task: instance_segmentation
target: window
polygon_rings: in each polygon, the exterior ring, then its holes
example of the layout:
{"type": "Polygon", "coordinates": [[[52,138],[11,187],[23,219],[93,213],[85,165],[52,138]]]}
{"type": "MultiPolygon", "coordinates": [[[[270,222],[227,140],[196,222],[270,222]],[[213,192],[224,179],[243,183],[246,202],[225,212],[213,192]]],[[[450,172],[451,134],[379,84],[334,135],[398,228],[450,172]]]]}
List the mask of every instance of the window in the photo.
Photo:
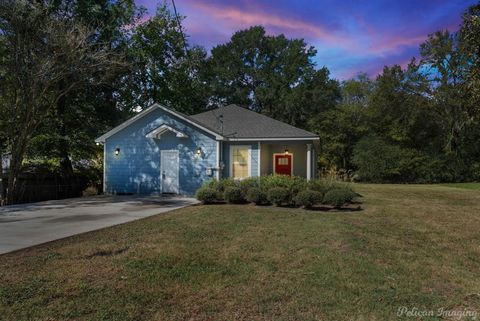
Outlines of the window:
{"type": "Polygon", "coordinates": [[[288,158],[286,157],[280,157],[278,160],[278,165],[289,165],[288,158]]]}
{"type": "Polygon", "coordinates": [[[231,177],[238,179],[246,178],[250,176],[250,146],[231,146],[231,177]]]}

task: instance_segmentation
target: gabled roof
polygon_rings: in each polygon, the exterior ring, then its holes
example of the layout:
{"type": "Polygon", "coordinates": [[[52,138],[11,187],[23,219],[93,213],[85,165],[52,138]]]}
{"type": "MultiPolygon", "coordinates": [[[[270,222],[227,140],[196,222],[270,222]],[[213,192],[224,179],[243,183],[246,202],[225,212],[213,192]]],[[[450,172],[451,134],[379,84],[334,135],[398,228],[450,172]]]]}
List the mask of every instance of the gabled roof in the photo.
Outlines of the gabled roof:
{"type": "Polygon", "coordinates": [[[261,140],[298,140],[319,139],[318,135],[282,122],[266,116],[235,105],[228,106],[219,108],[205,112],[190,116],[190,118],[200,123],[204,126],[218,133],[223,136],[228,140],[246,140],[250,139],[261,140]]]}
{"type": "Polygon", "coordinates": [[[231,105],[190,116],[184,114],[167,108],[158,104],[155,104],[94,140],[99,143],[104,143],[107,138],[117,133],[148,114],[155,110],[160,109],[212,135],[218,140],[244,141],[249,140],[319,140],[318,135],[282,122],[266,116],[235,105],[231,105]]]}
{"type": "Polygon", "coordinates": [[[127,127],[131,124],[142,118],[150,113],[155,110],[160,109],[183,120],[188,123],[198,128],[203,130],[208,133],[213,135],[217,139],[223,139],[223,137],[216,132],[206,127],[189,116],[179,112],[177,112],[155,103],[150,107],[142,111],[138,114],[119,125],[115,127],[103,135],[97,138],[94,142],[100,143],[104,143],[106,139],[122,130],[127,127]]]}

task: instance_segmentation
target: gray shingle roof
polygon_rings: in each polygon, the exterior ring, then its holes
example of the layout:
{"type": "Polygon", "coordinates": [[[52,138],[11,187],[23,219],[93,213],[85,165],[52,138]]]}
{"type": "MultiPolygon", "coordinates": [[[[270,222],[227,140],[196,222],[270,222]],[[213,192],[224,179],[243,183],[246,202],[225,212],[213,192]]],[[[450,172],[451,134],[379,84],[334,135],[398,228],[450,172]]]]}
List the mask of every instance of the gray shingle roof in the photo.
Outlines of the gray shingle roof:
{"type": "Polygon", "coordinates": [[[318,135],[282,122],[266,116],[235,105],[228,106],[189,116],[190,118],[204,126],[228,138],[302,138],[309,139],[318,137],[318,135]],[[223,131],[222,133],[221,119],[223,119],[223,131]]]}

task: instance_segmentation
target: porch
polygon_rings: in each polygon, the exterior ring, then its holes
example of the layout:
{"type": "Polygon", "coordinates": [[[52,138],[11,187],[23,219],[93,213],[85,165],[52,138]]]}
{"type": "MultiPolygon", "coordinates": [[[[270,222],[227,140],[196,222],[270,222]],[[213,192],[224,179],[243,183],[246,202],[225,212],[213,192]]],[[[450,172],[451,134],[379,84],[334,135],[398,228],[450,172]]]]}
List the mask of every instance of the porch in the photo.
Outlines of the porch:
{"type": "Polygon", "coordinates": [[[318,148],[318,141],[307,140],[295,141],[281,140],[283,141],[275,141],[225,142],[222,145],[222,159],[220,163],[222,170],[222,177],[230,177],[240,179],[248,177],[255,177],[274,174],[281,175],[292,175],[304,177],[308,179],[315,177],[316,165],[315,167],[316,151],[318,148]]]}

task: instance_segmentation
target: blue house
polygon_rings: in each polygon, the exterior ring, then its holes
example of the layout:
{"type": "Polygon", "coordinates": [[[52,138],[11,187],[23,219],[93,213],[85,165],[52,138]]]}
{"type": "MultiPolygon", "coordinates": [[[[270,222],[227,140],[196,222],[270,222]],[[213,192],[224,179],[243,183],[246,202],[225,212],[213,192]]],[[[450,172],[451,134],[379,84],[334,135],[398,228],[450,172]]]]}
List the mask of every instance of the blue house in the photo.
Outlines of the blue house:
{"type": "Polygon", "coordinates": [[[96,139],[96,142],[104,144],[104,192],[108,194],[133,193],[138,194],[169,193],[191,195],[206,181],[226,177],[232,177],[236,179],[272,174],[295,175],[309,179],[315,176],[315,162],[319,139],[317,135],[238,106],[232,105],[189,116],[157,104],[150,107],[96,139]]]}

